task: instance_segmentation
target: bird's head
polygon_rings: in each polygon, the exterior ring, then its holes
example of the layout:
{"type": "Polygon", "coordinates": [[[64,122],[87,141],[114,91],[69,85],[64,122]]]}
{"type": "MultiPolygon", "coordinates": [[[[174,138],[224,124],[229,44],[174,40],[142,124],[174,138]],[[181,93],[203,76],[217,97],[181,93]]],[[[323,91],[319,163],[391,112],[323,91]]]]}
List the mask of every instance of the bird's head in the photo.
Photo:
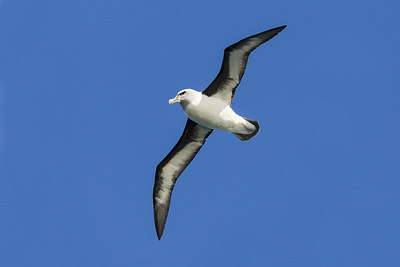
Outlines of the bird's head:
{"type": "Polygon", "coordinates": [[[186,103],[186,102],[190,102],[191,100],[195,99],[198,94],[202,94],[192,89],[185,89],[180,91],[179,91],[175,98],[169,100],[169,104],[172,104],[177,102],[181,104],[182,105],[186,103]]]}

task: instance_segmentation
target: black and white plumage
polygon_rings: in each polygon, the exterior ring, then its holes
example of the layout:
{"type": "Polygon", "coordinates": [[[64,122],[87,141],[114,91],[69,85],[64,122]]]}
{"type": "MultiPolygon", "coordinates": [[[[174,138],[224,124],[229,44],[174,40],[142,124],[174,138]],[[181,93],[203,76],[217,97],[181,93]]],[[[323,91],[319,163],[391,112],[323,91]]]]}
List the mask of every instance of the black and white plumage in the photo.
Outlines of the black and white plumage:
{"type": "Polygon", "coordinates": [[[163,233],[169,208],[172,191],[176,181],[180,175],[193,159],[214,129],[230,132],[243,141],[248,140],[257,134],[259,130],[259,125],[257,121],[247,119],[236,114],[231,107],[231,103],[232,99],[244,73],[250,53],[259,46],[272,38],[287,26],[281,26],[246,38],[228,47],[224,51],[224,56],[222,65],[220,71],[217,76],[209,86],[202,92],[198,92],[192,89],[186,89],[179,92],[175,98],[169,101],[170,104],[179,102],[188,118],[184,131],[178,142],[163,160],[157,166],[155,177],[155,183],[153,191],[154,219],[158,238],[160,239],[163,233]]]}

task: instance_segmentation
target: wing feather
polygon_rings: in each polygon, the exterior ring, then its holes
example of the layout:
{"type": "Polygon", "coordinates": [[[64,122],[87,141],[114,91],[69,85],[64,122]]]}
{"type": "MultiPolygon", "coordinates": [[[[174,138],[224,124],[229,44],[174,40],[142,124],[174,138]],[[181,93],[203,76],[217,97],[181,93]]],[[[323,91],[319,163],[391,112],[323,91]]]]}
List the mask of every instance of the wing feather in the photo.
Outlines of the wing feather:
{"type": "Polygon", "coordinates": [[[224,52],[223,62],[220,71],[217,76],[213,81],[202,93],[208,96],[216,97],[230,104],[235,93],[235,89],[239,84],[245,71],[249,55],[255,49],[275,36],[286,27],[286,25],[265,31],[246,38],[226,48],[224,52]]]}
{"type": "Polygon", "coordinates": [[[158,238],[160,239],[163,233],[168,213],[172,191],[176,181],[180,175],[193,159],[205,142],[207,137],[211,134],[212,130],[196,123],[189,119],[188,119],[183,133],[178,142],[165,158],[159,163],[156,170],[154,187],[153,192],[154,220],[158,238]]]}

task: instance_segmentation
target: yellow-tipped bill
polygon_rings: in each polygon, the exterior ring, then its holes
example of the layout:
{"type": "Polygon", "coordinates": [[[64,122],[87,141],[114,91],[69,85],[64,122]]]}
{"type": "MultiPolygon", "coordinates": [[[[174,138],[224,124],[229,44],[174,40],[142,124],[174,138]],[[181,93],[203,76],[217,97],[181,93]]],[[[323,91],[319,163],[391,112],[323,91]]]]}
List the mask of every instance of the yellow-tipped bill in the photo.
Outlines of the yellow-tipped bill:
{"type": "Polygon", "coordinates": [[[175,98],[171,99],[167,102],[169,102],[169,104],[177,103],[175,102],[180,102],[181,101],[177,95],[175,98]]]}

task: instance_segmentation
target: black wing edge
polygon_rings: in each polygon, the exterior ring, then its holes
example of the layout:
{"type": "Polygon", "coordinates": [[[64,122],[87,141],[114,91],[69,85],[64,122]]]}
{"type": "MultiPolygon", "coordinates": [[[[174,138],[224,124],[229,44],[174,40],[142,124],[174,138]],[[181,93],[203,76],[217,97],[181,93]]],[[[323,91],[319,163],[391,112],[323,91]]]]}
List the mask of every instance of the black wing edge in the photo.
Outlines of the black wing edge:
{"type": "Polygon", "coordinates": [[[196,140],[196,128],[201,127],[205,130],[206,128],[198,124],[190,119],[188,119],[183,132],[178,142],[162,161],[158,165],[156,169],[155,180],[153,191],[153,198],[154,218],[157,235],[158,239],[160,240],[163,234],[164,229],[168,214],[172,191],[176,181],[180,175],[184,170],[190,163],[206,141],[207,137],[211,134],[213,130],[211,129],[205,134],[202,140],[196,140]],[[189,142],[201,142],[198,147],[191,156],[185,160],[181,166],[180,170],[174,174],[172,178],[173,180],[172,186],[169,191],[169,194],[167,202],[163,204],[156,201],[156,198],[162,188],[162,181],[161,172],[164,167],[172,160],[174,156],[186,146],[189,142]]]}
{"type": "MultiPolygon", "coordinates": [[[[247,63],[248,58],[251,52],[255,50],[257,47],[271,39],[288,26],[284,25],[253,35],[248,37],[237,42],[226,48],[225,47],[223,61],[219,72],[215,79],[211,83],[202,93],[208,96],[211,96],[217,93],[220,87],[226,78],[229,71],[228,65],[229,63],[229,54],[230,52],[240,48],[240,47],[246,43],[246,41],[252,38],[260,36],[265,35],[265,39],[260,43],[256,46],[249,50],[245,55],[244,60],[245,62],[243,70],[240,74],[239,79],[239,83],[244,73],[247,63]]],[[[236,85],[233,89],[231,100],[235,93],[236,85]]]]}

